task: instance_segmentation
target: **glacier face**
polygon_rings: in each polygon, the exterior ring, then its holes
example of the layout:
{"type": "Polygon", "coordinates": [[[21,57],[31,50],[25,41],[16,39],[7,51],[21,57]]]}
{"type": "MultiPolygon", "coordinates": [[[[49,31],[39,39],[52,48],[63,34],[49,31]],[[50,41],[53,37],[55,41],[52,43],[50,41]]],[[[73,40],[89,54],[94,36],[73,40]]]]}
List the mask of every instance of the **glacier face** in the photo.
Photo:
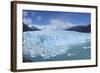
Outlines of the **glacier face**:
{"type": "MultiPolygon", "coordinates": [[[[35,58],[39,56],[43,58],[44,59],[49,59],[53,57],[55,57],[59,55],[61,55],[69,52],[67,51],[69,50],[71,45],[75,45],[83,43],[90,42],[90,33],[82,33],[73,31],[57,30],[44,30],[42,31],[31,31],[23,32],[23,55],[25,56],[29,56],[26,58],[35,58]]],[[[68,56],[73,55],[75,54],[68,54],[68,56]]]]}

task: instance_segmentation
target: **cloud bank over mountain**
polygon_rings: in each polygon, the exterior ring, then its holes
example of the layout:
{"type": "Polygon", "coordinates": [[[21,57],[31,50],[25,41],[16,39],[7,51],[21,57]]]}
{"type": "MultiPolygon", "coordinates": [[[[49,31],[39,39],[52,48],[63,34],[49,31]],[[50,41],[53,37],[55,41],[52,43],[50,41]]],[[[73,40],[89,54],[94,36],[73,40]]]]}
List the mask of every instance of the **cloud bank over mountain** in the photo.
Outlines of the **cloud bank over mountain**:
{"type": "Polygon", "coordinates": [[[29,18],[24,18],[23,20],[23,24],[24,22],[26,24],[30,27],[34,26],[42,30],[48,30],[61,29],[71,28],[71,27],[75,26],[75,25],[69,22],[67,22],[60,20],[56,19],[52,19],[48,22],[50,23],[46,25],[42,24],[43,25],[36,24],[32,24],[32,20],[29,18]]]}

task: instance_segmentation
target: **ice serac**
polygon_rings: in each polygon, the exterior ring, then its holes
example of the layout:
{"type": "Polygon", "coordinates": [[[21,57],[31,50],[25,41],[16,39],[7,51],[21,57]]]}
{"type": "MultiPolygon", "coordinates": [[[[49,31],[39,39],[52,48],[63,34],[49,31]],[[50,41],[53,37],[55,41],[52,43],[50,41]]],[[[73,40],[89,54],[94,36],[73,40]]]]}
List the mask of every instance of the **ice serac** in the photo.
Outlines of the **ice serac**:
{"type": "Polygon", "coordinates": [[[65,53],[67,53],[67,52],[70,48],[69,46],[77,44],[85,43],[89,41],[90,41],[90,33],[83,33],[72,31],[56,30],[50,30],[46,31],[48,30],[45,30],[41,31],[31,31],[23,32],[23,54],[28,56],[32,58],[39,56],[40,56],[44,59],[48,59],[52,57],[56,57],[57,55],[61,55],[65,53]]]}

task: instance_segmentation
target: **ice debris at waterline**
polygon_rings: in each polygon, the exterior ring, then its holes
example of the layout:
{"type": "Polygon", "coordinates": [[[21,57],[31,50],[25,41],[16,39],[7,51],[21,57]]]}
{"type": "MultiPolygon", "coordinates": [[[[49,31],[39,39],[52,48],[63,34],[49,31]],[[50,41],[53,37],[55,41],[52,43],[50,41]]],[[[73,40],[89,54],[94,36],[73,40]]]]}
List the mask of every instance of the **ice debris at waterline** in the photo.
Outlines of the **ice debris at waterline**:
{"type": "Polygon", "coordinates": [[[58,56],[59,55],[61,55],[67,53],[67,51],[71,48],[68,46],[75,45],[83,43],[90,42],[90,33],[83,33],[72,31],[56,30],[50,30],[46,31],[48,30],[44,30],[42,31],[31,31],[23,32],[23,55],[30,56],[28,57],[34,58],[38,56],[40,56],[44,59],[47,59],[58,56]]]}

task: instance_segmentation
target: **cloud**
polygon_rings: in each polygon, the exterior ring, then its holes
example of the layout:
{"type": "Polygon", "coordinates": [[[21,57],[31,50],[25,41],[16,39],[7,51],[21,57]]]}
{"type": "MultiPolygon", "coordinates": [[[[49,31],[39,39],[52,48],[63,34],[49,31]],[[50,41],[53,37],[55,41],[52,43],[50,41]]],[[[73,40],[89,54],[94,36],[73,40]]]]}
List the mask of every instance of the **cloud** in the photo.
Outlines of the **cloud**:
{"type": "Polygon", "coordinates": [[[72,27],[74,25],[72,23],[63,21],[63,20],[52,19],[48,22],[50,23],[48,27],[48,29],[63,29],[72,27]]]}
{"type": "Polygon", "coordinates": [[[31,12],[32,16],[36,15],[35,14],[35,12],[31,12]]]}
{"type": "MultiPolygon", "coordinates": [[[[30,27],[34,26],[42,30],[56,30],[67,29],[75,26],[79,26],[79,24],[74,24],[70,22],[65,21],[56,19],[53,19],[49,20],[49,24],[46,25],[42,24],[41,25],[37,24],[33,24],[31,19],[29,18],[23,18],[23,23],[24,23],[30,27]]],[[[40,21],[40,19],[43,17],[38,17],[40,21]]],[[[84,24],[84,26],[85,26],[85,25],[84,24]]]]}
{"type": "Polygon", "coordinates": [[[23,16],[26,17],[28,16],[28,12],[27,11],[23,11],[23,16]]]}
{"type": "Polygon", "coordinates": [[[42,16],[37,16],[37,19],[40,20],[42,19],[42,16]]]}
{"type": "Polygon", "coordinates": [[[32,25],[43,30],[51,30],[60,29],[64,29],[69,28],[74,26],[75,25],[69,22],[66,22],[62,20],[55,19],[51,19],[50,21],[49,19],[49,24],[45,25],[41,24],[43,25],[38,25],[34,24],[32,25]]]}
{"type": "Polygon", "coordinates": [[[23,18],[23,23],[25,23],[27,25],[32,25],[32,20],[29,18],[23,18]]]}
{"type": "MultiPolygon", "coordinates": [[[[23,23],[24,23],[30,27],[34,26],[42,30],[54,30],[58,29],[56,30],[61,29],[66,29],[70,28],[74,26],[75,26],[77,25],[66,21],[55,19],[53,19],[49,20],[49,24],[45,25],[41,24],[42,25],[37,24],[33,24],[31,19],[29,18],[23,18],[23,23]]],[[[43,17],[38,17],[40,21],[40,19],[43,17]]]]}

